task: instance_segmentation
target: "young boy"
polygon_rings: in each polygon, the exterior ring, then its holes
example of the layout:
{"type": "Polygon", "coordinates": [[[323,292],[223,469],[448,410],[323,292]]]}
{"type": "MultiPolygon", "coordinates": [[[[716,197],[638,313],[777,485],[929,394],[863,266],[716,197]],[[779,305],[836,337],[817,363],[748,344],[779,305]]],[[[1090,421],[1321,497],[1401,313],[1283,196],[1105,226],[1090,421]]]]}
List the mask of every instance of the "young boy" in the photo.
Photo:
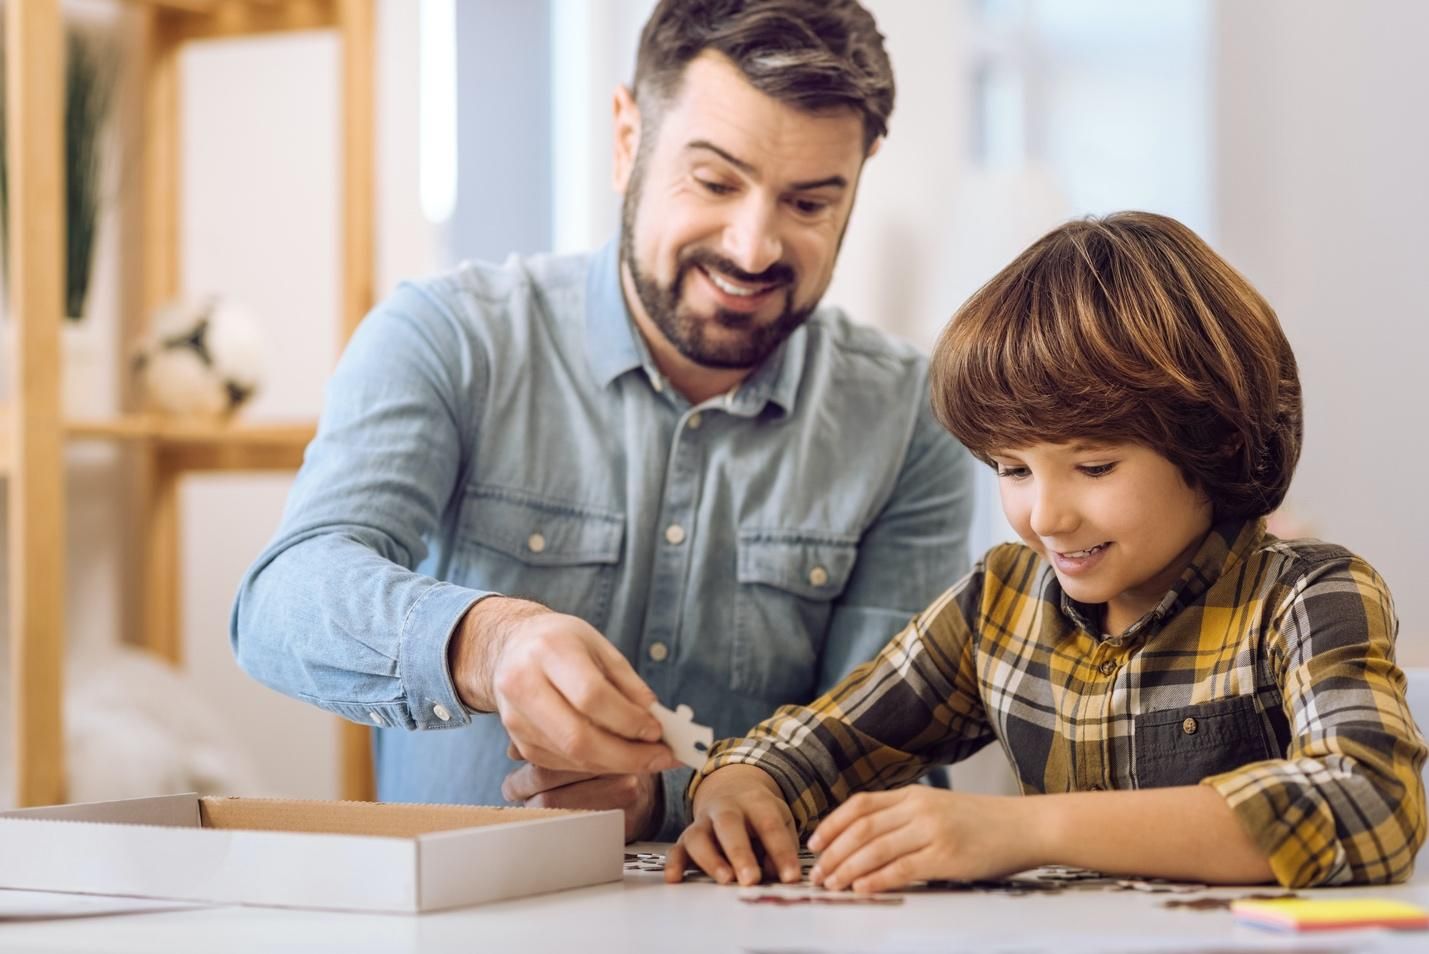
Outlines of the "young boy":
{"type": "Polygon", "coordinates": [[[1024,543],[998,546],[866,664],[809,707],[784,707],[741,739],[721,741],[690,787],[694,820],[673,850],[665,871],[677,881],[690,860],[723,882],[759,880],[758,844],[773,875],[798,880],[797,837],[811,832],[815,883],[873,893],[923,880],[992,878],[1047,863],[1202,882],[1315,885],[1404,880],[1425,834],[1424,744],[1409,714],[1393,648],[1397,625],[1390,594],[1372,566],[1340,546],[1270,537],[1262,520],[1284,498],[1302,442],[1301,394],[1294,357],[1271,308],[1251,286],[1181,223],[1149,213],[1123,213],[1065,225],[1038,241],[969,300],[945,329],[932,360],[933,402],[942,424],[998,473],[1004,512],[1024,543]],[[1026,797],[989,797],[910,784],[934,764],[957,762],[994,740],[1003,745],[1026,797]]]}

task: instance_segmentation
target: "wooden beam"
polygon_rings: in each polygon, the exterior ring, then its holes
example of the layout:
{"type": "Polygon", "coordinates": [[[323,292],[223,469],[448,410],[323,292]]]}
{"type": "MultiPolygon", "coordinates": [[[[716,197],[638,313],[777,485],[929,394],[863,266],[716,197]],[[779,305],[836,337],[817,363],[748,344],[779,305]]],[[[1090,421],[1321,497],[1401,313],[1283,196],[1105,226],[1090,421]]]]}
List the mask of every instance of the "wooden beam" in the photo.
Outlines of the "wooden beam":
{"type": "Polygon", "coordinates": [[[143,562],[143,589],[141,607],[142,644],[168,662],[179,666],[183,660],[181,617],[179,487],[181,472],[169,462],[163,453],[154,453],[151,458],[151,467],[143,509],[146,519],[141,538],[141,558],[143,562]]]}
{"type": "MultiPolygon", "coordinates": [[[[341,340],[345,343],[375,301],[375,13],[373,0],[340,0],[338,11],[342,42],[343,188],[343,267],[341,340]]],[[[337,727],[340,749],[340,792],[343,799],[370,800],[376,799],[370,728],[342,720],[337,727]]]]}
{"type": "Polygon", "coordinates": [[[337,0],[292,0],[279,4],[245,2],[245,0],[217,0],[209,11],[173,15],[173,24],[179,38],[184,41],[227,38],[272,33],[332,28],[338,24],[337,0]]]}
{"type": "Polygon", "coordinates": [[[343,286],[341,340],[345,343],[374,302],[375,274],[375,18],[373,0],[340,0],[340,29],[342,38],[343,192],[341,234],[343,238],[343,286]]]}
{"type": "Polygon", "coordinates": [[[9,609],[16,804],[23,806],[61,803],[65,798],[62,708],[65,643],[64,606],[64,487],[59,346],[64,280],[62,117],[63,54],[59,0],[11,1],[5,7],[9,243],[10,313],[16,334],[11,373],[14,391],[10,427],[13,456],[9,482],[9,609]]]}

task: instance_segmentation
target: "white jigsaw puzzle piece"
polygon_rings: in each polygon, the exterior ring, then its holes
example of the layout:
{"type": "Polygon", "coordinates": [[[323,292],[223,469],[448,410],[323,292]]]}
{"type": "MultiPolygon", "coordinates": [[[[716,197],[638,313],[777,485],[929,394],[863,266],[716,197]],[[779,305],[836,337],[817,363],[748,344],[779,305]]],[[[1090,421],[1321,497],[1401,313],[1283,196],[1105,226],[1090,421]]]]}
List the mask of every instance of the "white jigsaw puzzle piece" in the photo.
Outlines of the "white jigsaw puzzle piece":
{"type": "Polygon", "coordinates": [[[703,766],[713,742],[713,729],[693,722],[693,710],[687,705],[680,705],[673,711],[656,702],[650,706],[650,711],[660,723],[662,730],[662,739],[672,750],[677,758],[685,764],[697,769],[703,766]]]}

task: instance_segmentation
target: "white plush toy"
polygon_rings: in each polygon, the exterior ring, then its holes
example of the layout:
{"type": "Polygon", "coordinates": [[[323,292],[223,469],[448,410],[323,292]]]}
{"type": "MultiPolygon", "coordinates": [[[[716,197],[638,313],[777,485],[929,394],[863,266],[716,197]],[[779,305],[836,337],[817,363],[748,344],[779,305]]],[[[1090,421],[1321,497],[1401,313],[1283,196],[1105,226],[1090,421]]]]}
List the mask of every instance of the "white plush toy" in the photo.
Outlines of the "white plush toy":
{"type": "Polygon", "coordinates": [[[172,414],[210,416],[229,414],[254,395],[261,381],[264,345],[260,326],[250,313],[237,304],[218,298],[199,303],[175,302],[161,308],[154,317],[154,333],[135,356],[134,365],[146,403],[157,410],[172,414]]]}

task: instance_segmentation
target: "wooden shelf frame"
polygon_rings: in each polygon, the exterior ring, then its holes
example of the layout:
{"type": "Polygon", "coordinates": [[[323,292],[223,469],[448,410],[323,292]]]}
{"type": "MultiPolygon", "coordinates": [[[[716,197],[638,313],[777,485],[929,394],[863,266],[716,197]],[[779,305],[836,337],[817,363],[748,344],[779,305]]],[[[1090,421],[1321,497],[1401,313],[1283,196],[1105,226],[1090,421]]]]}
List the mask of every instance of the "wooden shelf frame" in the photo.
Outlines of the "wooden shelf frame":
{"type": "MultiPolygon", "coordinates": [[[[11,399],[0,406],[0,472],[9,499],[9,613],[16,804],[24,806],[65,802],[63,701],[65,528],[64,449],[67,440],[119,441],[137,458],[141,538],[140,630],[144,645],[176,665],[182,661],[178,490],[183,475],[199,471],[294,470],[314,432],[312,423],[262,424],[175,420],[130,413],[106,420],[66,421],[62,414],[60,332],[64,282],[62,148],[63,25],[59,0],[14,0],[6,5],[6,74],[10,252],[9,313],[15,325],[11,399]]],[[[144,333],[145,317],[180,291],[181,98],[179,56],[189,43],[303,30],[335,30],[341,39],[342,288],[340,326],[344,341],[373,304],[375,201],[375,0],[123,0],[140,20],[139,67],[143,98],[140,216],[142,223],[140,314],[125,314],[120,337],[135,341],[144,333]]],[[[342,798],[372,798],[373,784],[368,734],[361,727],[340,723],[342,798]]]]}

